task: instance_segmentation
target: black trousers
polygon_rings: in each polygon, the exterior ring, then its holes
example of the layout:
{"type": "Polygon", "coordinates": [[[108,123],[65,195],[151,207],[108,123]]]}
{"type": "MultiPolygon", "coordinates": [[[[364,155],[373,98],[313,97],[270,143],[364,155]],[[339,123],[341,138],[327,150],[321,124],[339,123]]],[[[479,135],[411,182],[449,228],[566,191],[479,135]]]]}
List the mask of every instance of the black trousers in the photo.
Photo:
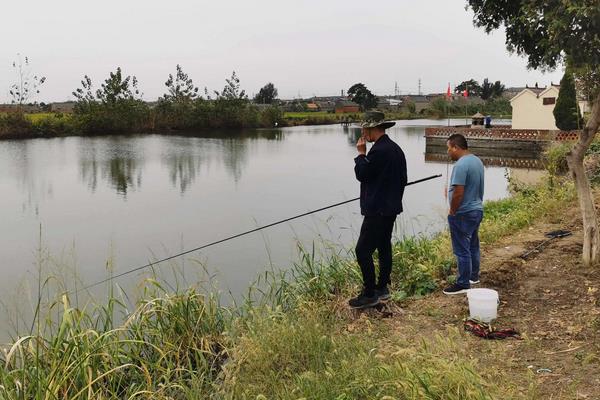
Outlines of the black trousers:
{"type": "Polygon", "coordinates": [[[362,272],[365,295],[372,296],[376,287],[382,287],[390,283],[390,279],[392,264],[391,236],[396,216],[365,216],[362,224],[358,241],[355,249],[358,263],[362,272]],[[376,284],[376,277],[375,268],[373,260],[373,253],[378,249],[378,255],[380,271],[379,276],[379,280],[376,284]]]}

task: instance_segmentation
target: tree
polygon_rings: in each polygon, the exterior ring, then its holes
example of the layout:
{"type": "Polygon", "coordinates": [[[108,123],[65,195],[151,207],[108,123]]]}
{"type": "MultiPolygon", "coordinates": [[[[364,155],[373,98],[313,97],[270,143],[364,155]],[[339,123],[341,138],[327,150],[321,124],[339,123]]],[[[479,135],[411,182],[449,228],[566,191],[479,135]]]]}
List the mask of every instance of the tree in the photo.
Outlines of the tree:
{"type": "MultiPolygon", "coordinates": [[[[600,8],[597,0],[532,0],[526,1],[486,0],[468,0],[468,5],[474,12],[474,25],[481,27],[488,33],[503,26],[506,32],[506,42],[508,50],[526,57],[530,68],[551,70],[564,63],[577,70],[592,74],[600,69],[600,31],[597,26],[600,19],[600,8]]],[[[575,183],[583,219],[584,238],[582,258],[585,266],[598,263],[600,255],[600,244],[597,219],[590,184],[583,166],[584,156],[600,126],[600,91],[597,83],[591,83],[590,90],[593,94],[593,104],[590,117],[580,135],[579,140],[567,156],[569,167],[575,183]]]]}
{"type": "Polygon", "coordinates": [[[349,88],[347,92],[350,100],[360,105],[362,110],[364,111],[368,110],[377,106],[377,98],[373,94],[364,84],[360,83],[356,83],[349,88]]]}
{"type": "Polygon", "coordinates": [[[169,74],[169,79],[165,82],[168,92],[161,99],[161,100],[173,103],[186,104],[190,103],[198,97],[198,87],[195,87],[192,80],[183,70],[181,66],[177,63],[176,68],[176,74],[174,78],[172,74],[169,74]]]}
{"type": "Polygon", "coordinates": [[[240,90],[240,81],[234,70],[230,79],[226,79],[226,84],[222,92],[214,91],[218,99],[231,100],[247,100],[247,96],[244,90],[240,90]]]}
{"type": "Polygon", "coordinates": [[[404,100],[403,104],[406,108],[406,109],[409,113],[410,114],[415,114],[416,112],[416,106],[415,102],[409,99],[405,99],[407,100],[404,100]]]}
{"type": "Polygon", "coordinates": [[[496,97],[500,97],[504,91],[505,87],[500,81],[496,81],[492,84],[486,77],[482,84],[481,89],[481,93],[480,97],[484,100],[487,100],[496,97]]]}
{"type": "Polygon", "coordinates": [[[75,112],[78,116],[84,131],[95,133],[124,132],[139,131],[145,128],[149,110],[146,104],[142,101],[136,76],[123,76],[121,68],[117,68],[116,72],[111,72],[108,77],[94,93],[92,81],[86,74],[81,82],[81,87],[72,92],[77,101],[75,108],[75,112]]]}
{"type": "Polygon", "coordinates": [[[492,97],[496,98],[497,97],[501,97],[505,90],[505,85],[504,85],[499,81],[495,81],[492,88],[492,97]]]}
{"type": "Polygon", "coordinates": [[[255,103],[264,104],[272,104],[275,99],[277,98],[278,94],[277,90],[273,84],[269,82],[264,86],[260,89],[259,93],[255,96],[254,101],[255,103]]]}
{"type": "Polygon", "coordinates": [[[481,86],[481,92],[480,97],[484,100],[486,100],[492,97],[493,91],[493,86],[494,85],[489,82],[488,78],[485,78],[481,86]]]}
{"type": "Polygon", "coordinates": [[[479,83],[475,80],[473,79],[469,79],[471,80],[461,82],[458,86],[455,87],[455,93],[460,94],[461,94],[466,90],[468,91],[469,95],[476,96],[481,96],[481,87],[479,83]]]}
{"type": "Polygon", "coordinates": [[[13,61],[12,66],[16,71],[17,81],[10,86],[9,93],[11,97],[11,104],[17,104],[20,111],[22,105],[31,101],[35,95],[40,93],[40,87],[45,83],[46,79],[45,77],[39,77],[36,75],[32,75],[29,60],[25,55],[24,62],[19,53],[18,55],[18,61],[13,61]]]}
{"type": "Polygon", "coordinates": [[[101,84],[101,88],[96,91],[96,97],[104,104],[114,105],[118,102],[125,100],[141,100],[141,95],[138,88],[138,82],[136,76],[128,76],[123,79],[121,68],[119,66],[115,72],[111,72],[108,78],[101,84]]]}
{"type": "Polygon", "coordinates": [[[567,69],[560,83],[560,88],[558,98],[553,113],[555,118],[556,126],[562,130],[573,130],[577,129],[582,125],[582,121],[578,106],[574,80],[571,71],[567,69]]]}

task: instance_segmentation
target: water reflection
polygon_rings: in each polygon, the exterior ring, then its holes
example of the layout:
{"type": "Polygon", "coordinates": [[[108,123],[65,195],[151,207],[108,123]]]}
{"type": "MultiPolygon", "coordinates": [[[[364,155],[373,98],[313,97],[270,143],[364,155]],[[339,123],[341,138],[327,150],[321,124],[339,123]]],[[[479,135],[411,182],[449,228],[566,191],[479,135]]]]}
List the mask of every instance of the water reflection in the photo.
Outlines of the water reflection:
{"type": "Polygon", "coordinates": [[[169,178],[173,187],[178,188],[181,194],[184,194],[186,191],[192,184],[196,178],[197,173],[200,171],[200,167],[202,160],[202,158],[190,152],[182,154],[176,154],[174,153],[164,156],[163,163],[167,166],[169,178]]]}
{"type": "Polygon", "coordinates": [[[360,137],[362,133],[362,128],[359,126],[355,125],[351,125],[347,126],[345,124],[342,128],[347,137],[348,143],[350,146],[355,147],[357,142],[360,137]]]}
{"type": "Polygon", "coordinates": [[[79,155],[80,177],[82,181],[87,183],[88,188],[94,193],[98,188],[99,178],[109,183],[110,187],[119,195],[125,199],[131,191],[139,190],[142,185],[142,169],[144,162],[140,149],[135,148],[130,139],[114,137],[109,139],[95,140],[88,142],[81,142],[79,155]]]}
{"type": "Polygon", "coordinates": [[[241,180],[243,168],[248,160],[248,141],[246,140],[234,138],[228,138],[221,141],[222,161],[226,169],[232,176],[236,185],[241,180]]]}
{"type": "MultiPolygon", "coordinates": [[[[102,181],[107,182],[109,187],[126,200],[128,193],[140,190],[145,167],[157,157],[167,169],[169,182],[183,194],[192,187],[203,165],[207,165],[214,161],[221,163],[236,183],[240,181],[248,162],[249,146],[253,146],[260,139],[271,141],[282,141],[284,136],[282,129],[265,129],[233,133],[217,132],[204,132],[200,135],[189,135],[167,136],[154,135],[141,138],[119,137],[102,138],[81,140],[79,146],[79,166],[81,179],[91,191],[95,192],[102,181]]],[[[19,158],[19,162],[25,162],[27,150],[25,148],[19,158]]],[[[28,171],[27,167],[19,170],[28,171]]]]}
{"type": "MultiPolygon", "coordinates": [[[[481,159],[484,165],[488,166],[509,167],[527,169],[543,169],[544,166],[539,153],[531,152],[514,151],[497,149],[476,148],[470,150],[481,159]]],[[[448,163],[450,161],[445,148],[438,146],[430,146],[428,145],[424,154],[424,160],[428,163],[448,163]]]]}

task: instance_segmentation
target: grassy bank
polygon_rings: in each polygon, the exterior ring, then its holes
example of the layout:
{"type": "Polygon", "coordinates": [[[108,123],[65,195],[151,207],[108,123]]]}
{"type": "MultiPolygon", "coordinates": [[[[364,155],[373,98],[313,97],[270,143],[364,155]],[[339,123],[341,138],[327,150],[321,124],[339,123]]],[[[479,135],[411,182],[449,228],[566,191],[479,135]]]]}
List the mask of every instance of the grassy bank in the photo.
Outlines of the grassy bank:
{"type": "MultiPolygon", "coordinates": [[[[346,122],[360,122],[363,116],[363,113],[345,113],[313,112],[285,112],[283,117],[284,124],[288,126],[307,125],[313,125],[332,124],[346,122]]],[[[386,119],[393,120],[404,120],[426,118],[424,115],[412,114],[408,112],[385,112],[386,119]]]]}
{"type": "MultiPolygon", "coordinates": [[[[234,308],[222,306],[216,297],[198,289],[172,294],[154,282],[147,282],[145,295],[132,312],[116,294],[107,304],[76,308],[65,296],[43,307],[30,334],[19,338],[0,355],[0,399],[144,398],[285,399],[472,399],[515,398],[523,395],[503,386],[492,376],[484,376],[452,336],[431,338],[425,335],[417,347],[394,337],[394,332],[380,325],[366,314],[352,314],[344,302],[360,288],[360,272],[352,256],[336,254],[322,261],[311,251],[301,249],[298,263],[289,271],[265,274],[260,286],[264,296],[234,308]],[[116,322],[113,315],[123,315],[122,322],[116,322]]],[[[397,302],[412,301],[437,289],[452,272],[454,264],[447,233],[431,238],[409,238],[394,244],[393,299],[397,302]]],[[[485,218],[481,230],[482,241],[489,245],[544,216],[557,213],[574,200],[570,185],[551,188],[544,186],[521,189],[510,199],[486,203],[485,218]]]]}

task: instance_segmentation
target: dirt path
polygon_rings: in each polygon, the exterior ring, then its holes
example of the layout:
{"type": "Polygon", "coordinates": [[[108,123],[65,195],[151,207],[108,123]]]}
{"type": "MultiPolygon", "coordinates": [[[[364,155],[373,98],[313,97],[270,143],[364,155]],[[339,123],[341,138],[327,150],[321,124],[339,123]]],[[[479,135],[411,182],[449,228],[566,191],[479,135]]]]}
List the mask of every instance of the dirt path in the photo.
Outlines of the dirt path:
{"type": "Polygon", "coordinates": [[[467,357],[475,362],[483,376],[504,387],[510,387],[514,393],[528,395],[537,399],[600,399],[600,267],[593,270],[583,268],[580,258],[582,243],[581,221],[577,209],[569,209],[562,216],[545,218],[552,222],[543,222],[483,249],[482,262],[481,287],[497,289],[500,296],[499,318],[494,322],[498,328],[513,327],[523,335],[523,340],[508,339],[488,342],[463,331],[463,319],[468,316],[468,303],[465,295],[447,296],[440,292],[423,299],[414,301],[395,312],[392,318],[380,320],[389,326],[395,338],[410,343],[415,343],[423,337],[445,336],[454,334],[459,348],[464,349],[457,357],[467,357]],[[573,236],[552,240],[541,251],[524,260],[518,256],[545,240],[544,233],[558,229],[569,229],[573,236]]]}

